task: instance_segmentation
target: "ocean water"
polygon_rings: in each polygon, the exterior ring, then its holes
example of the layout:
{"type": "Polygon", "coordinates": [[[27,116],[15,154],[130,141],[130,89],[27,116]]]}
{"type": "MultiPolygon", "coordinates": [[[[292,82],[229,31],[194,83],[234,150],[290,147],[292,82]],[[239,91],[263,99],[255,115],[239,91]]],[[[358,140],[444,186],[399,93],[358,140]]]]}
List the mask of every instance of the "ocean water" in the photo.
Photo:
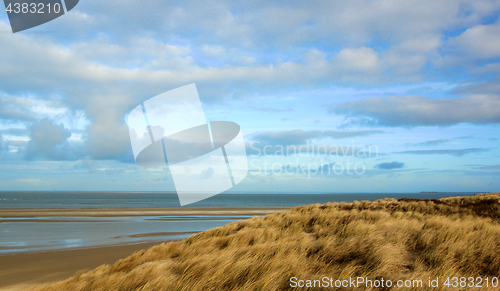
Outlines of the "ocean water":
{"type": "MultiPolygon", "coordinates": [[[[139,216],[135,217],[48,217],[12,218],[0,217],[0,255],[4,254],[97,246],[178,239],[189,237],[193,233],[224,225],[230,222],[249,218],[249,216],[181,216],[174,217],[139,216]]],[[[0,208],[120,208],[143,207],[180,207],[176,193],[143,192],[0,192],[0,208]]],[[[347,202],[367,200],[371,201],[387,197],[400,198],[438,199],[444,197],[470,195],[478,193],[400,193],[382,194],[378,193],[328,194],[220,194],[205,200],[189,205],[199,207],[278,206],[293,206],[332,202],[347,202]]]]}
{"type": "Polygon", "coordinates": [[[251,216],[229,217],[219,216],[215,217],[211,216],[198,217],[204,220],[195,220],[191,217],[178,217],[180,220],[170,220],[166,221],[154,216],[136,216],[134,217],[47,217],[25,218],[0,218],[0,254],[54,250],[61,249],[147,242],[148,241],[162,241],[186,238],[197,232],[224,225],[232,221],[246,219],[251,216]],[[145,234],[155,234],[148,236],[142,236],[145,234]]]}
{"type": "MultiPolygon", "coordinates": [[[[144,207],[181,207],[176,193],[160,192],[58,192],[54,191],[26,192],[6,192],[0,192],[0,208],[121,208],[144,207]]],[[[441,192],[437,193],[351,193],[297,194],[220,194],[187,206],[192,207],[212,207],[281,206],[290,207],[302,205],[331,202],[347,202],[367,200],[371,201],[388,197],[397,199],[404,198],[436,199],[453,196],[463,196],[476,194],[480,192],[441,192]]]]}

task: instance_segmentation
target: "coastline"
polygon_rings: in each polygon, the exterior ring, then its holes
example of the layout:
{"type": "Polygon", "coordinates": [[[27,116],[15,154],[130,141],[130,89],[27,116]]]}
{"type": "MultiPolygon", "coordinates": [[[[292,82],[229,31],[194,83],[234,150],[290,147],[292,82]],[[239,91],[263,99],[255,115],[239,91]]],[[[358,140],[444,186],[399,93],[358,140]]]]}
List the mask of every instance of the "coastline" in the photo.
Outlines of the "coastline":
{"type": "Polygon", "coordinates": [[[0,290],[23,290],[29,287],[41,284],[65,279],[82,270],[90,270],[104,264],[111,264],[122,258],[126,257],[137,251],[169,241],[155,241],[150,242],[105,246],[66,249],[46,251],[6,254],[0,255],[0,290]]]}
{"type": "MultiPolygon", "coordinates": [[[[173,241],[177,239],[158,239],[153,241],[124,244],[120,244],[41,251],[0,254],[0,291],[11,290],[22,290],[42,284],[62,280],[68,278],[77,272],[84,270],[90,270],[104,264],[111,264],[136,252],[164,242],[173,241]]],[[[46,222],[51,220],[39,220],[31,218],[48,217],[118,217],[141,216],[155,216],[160,220],[181,220],[185,217],[192,220],[204,220],[206,216],[260,216],[291,208],[288,207],[166,207],[164,208],[105,208],[65,209],[18,209],[14,208],[0,209],[0,222],[13,222],[8,219],[20,222],[46,222]],[[18,218],[28,218],[19,221],[18,218]]],[[[129,233],[130,237],[152,237],[169,233],[146,233],[139,234],[129,233]]]]}
{"type": "Polygon", "coordinates": [[[292,208],[293,207],[163,207],[159,208],[155,207],[149,208],[76,208],[72,209],[64,208],[0,208],[0,218],[21,218],[44,217],[56,217],[60,216],[75,217],[108,217],[141,216],[214,216],[225,215],[229,216],[234,215],[257,216],[269,214],[275,212],[292,208]]]}
{"type": "Polygon", "coordinates": [[[113,286],[117,289],[130,290],[185,289],[189,290],[252,289],[259,285],[262,289],[279,290],[291,286],[290,278],[318,278],[324,276],[335,278],[358,276],[369,278],[383,278],[387,281],[396,282],[413,279],[423,282],[423,278],[443,276],[443,269],[448,277],[459,276],[493,276],[498,279],[498,262],[490,259],[498,257],[498,240],[500,233],[498,226],[500,198],[498,192],[464,197],[450,197],[437,200],[405,199],[385,199],[369,202],[315,204],[302,206],[264,217],[253,217],[244,221],[235,221],[224,226],[210,229],[188,239],[176,240],[163,239],[164,244],[158,241],[140,244],[42,252],[20,255],[0,256],[0,272],[10,280],[8,286],[0,276],[0,291],[15,291],[36,288],[40,290],[73,290],[77,289],[96,290],[103,286],[113,286]],[[477,249],[485,250],[478,257],[477,249]],[[463,256],[455,261],[457,252],[463,256]],[[90,266],[81,264],[97,263],[90,266]]]}

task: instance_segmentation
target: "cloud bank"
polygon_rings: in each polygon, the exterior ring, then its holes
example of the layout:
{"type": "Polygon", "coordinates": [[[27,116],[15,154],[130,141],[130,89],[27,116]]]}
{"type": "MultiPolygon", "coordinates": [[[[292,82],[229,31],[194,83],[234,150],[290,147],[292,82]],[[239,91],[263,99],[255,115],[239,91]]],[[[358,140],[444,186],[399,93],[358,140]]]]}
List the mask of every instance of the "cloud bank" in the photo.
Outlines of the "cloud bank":
{"type": "Polygon", "coordinates": [[[500,96],[494,95],[473,95],[468,97],[458,98],[433,99],[417,96],[395,96],[384,98],[368,98],[358,101],[330,105],[330,112],[336,114],[343,115],[347,118],[348,122],[374,126],[403,127],[430,126],[449,126],[462,123],[481,124],[500,124],[500,96]]]}

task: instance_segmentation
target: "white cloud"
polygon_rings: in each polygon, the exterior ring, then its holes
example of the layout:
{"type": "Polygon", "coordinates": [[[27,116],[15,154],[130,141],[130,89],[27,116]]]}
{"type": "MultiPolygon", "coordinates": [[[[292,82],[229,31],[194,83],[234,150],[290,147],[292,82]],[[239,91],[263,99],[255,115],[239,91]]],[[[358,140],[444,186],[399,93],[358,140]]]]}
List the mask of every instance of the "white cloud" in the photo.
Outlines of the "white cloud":
{"type": "Polygon", "coordinates": [[[2,94],[0,97],[0,120],[3,120],[7,123],[12,124],[20,122],[31,122],[46,117],[62,116],[67,113],[67,108],[66,108],[56,100],[51,99],[47,100],[41,100],[31,97],[10,96],[2,94]]]}
{"type": "MultiPolygon", "coordinates": [[[[122,157],[127,154],[129,143],[123,118],[130,109],[149,97],[192,82],[196,82],[204,102],[217,102],[259,94],[273,93],[284,90],[338,86],[348,84],[383,84],[406,81],[412,82],[424,79],[422,71],[443,44],[443,34],[448,30],[465,28],[475,25],[463,34],[465,44],[497,33],[489,26],[479,29],[482,18],[498,12],[500,3],[493,1],[411,1],[397,2],[375,1],[317,2],[313,5],[300,2],[271,3],[263,1],[245,3],[220,1],[207,6],[206,2],[192,1],[174,4],[154,0],[147,3],[126,0],[120,1],[82,2],[66,16],[34,29],[33,32],[51,31],[56,33],[3,35],[0,39],[0,93],[5,93],[6,98],[0,101],[8,105],[0,107],[0,117],[5,122],[7,116],[26,125],[48,116],[69,115],[84,112],[82,119],[90,121],[87,131],[83,136],[90,155],[95,158],[122,157]],[[199,52],[218,59],[218,65],[208,65],[198,56],[199,52]],[[27,92],[34,95],[32,99],[20,99],[12,103],[17,96],[26,96],[27,92]]],[[[477,55],[493,56],[495,44],[479,44],[471,49],[480,51],[477,55]]],[[[0,21],[0,31],[9,29],[8,25],[0,21]]]]}
{"type": "Polygon", "coordinates": [[[409,81],[420,81],[423,77],[421,72],[428,62],[428,57],[423,55],[415,54],[408,54],[395,50],[388,50],[383,56],[382,62],[384,66],[385,71],[391,76],[399,74],[400,78],[404,76],[404,80],[409,81]]]}
{"type": "Polygon", "coordinates": [[[72,134],[61,124],[57,125],[47,119],[42,119],[41,121],[32,125],[30,129],[30,139],[27,144],[25,155],[27,159],[36,159],[40,158],[45,159],[53,159],[57,160],[76,159],[77,157],[72,149],[69,148],[68,143],[68,139],[72,134]]]}
{"type": "Polygon", "coordinates": [[[360,48],[346,48],[342,50],[336,55],[335,60],[340,68],[351,71],[370,72],[376,72],[379,67],[379,59],[377,53],[371,48],[365,47],[360,48]]]}
{"type": "Polygon", "coordinates": [[[410,53],[427,53],[435,50],[439,48],[441,44],[442,44],[438,34],[429,34],[408,39],[394,46],[394,49],[400,51],[410,53]]]}
{"type": "Polygon", "coordinates": [[[346,116],[351,122],[355,122],[371,125],[403,127],[428,126],[448,126],[461,123],[484,124],[500,124],[500,96],[496,95],[477,94],[461,98],[445,98],[436,100],[418,96],[392,96],[385,98],[367,98],[362,100],[340,104],[334,104],[330,106],[330,112],[346,116]]]}
{"type": "Polygon", "coordinates": [[[470,54],[470,57],[484,59],[500,57],[500,21],[498,21],[494,24],[486,25],[477,25],[468,29],[463,33],[450,41],[463,49],[470,54]]]}
{"type": "Polygon", "coordinates": [[[481,23],[483,17],[495,15],[500,7],[500,2],[492,0],[480,0],[458,1],[451,0],[437,1],[426,0],[392,1],[379,0],[375,1],[358,0],[352,1],[315,1],[313,5],[305,2],[281,1],[277,2],[259,1],[213,1],[208,5],[205,1],[191,0],[175,3],[169,3],[159,0],[150,0],[147,4],[129,0],[116,1],[82,2],[70,13],[38,29],[54,30],[63,25],[65,32],[73,32],[69,37],[77,35],[79,39],[90,39],[95,37],[95,32],[111,36],[115,39],[126,39],[131,35],[146,35],[165,40],[194,40],[197,45],[207,44],[234,47],[283,49],[287,50],[294,46],[320,43],[325,47],[339,46],[346,47],[363,47],[379,40],[392,46],[414,39],[426,40],[440,38],[445,30],[461,29],[481,23]]]}

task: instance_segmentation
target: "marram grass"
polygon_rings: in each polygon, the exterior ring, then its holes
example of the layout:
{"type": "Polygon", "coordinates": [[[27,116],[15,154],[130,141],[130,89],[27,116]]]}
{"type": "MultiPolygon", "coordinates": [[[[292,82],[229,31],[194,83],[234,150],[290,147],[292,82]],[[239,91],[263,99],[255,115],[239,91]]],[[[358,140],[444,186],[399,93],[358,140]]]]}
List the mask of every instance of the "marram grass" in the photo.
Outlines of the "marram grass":
{"type": "MultiPolygon", "coordinates": [[[[500,193],[463,197],[455,197],[436,200],[396,199],[383,199],[372,202],[332,203],[303,206],[261,217],[255,217],[202,232],[181,241],[165,243],[136,253],[111,265],[104,265],[87,272],[79,272],[69,279],[41,287],[37,290],[250,290],[290,290],[290,278],[319,279],[325,276],[341,280],[360,276],[374,280],[380,278],[394,282],[398,280],[422,280],[427,283],[428,278],[463,277],[500,277],[500,193]]],[[[459,289],[443,287],[441,280],[441,287],[432,290],[459,289]]],[[[402,288],[402,290],[421,290],[426,288],[418,288],[402,288]]],[[[496,290],[500,288],[484,287],[480,290],[496,290]]]]}

